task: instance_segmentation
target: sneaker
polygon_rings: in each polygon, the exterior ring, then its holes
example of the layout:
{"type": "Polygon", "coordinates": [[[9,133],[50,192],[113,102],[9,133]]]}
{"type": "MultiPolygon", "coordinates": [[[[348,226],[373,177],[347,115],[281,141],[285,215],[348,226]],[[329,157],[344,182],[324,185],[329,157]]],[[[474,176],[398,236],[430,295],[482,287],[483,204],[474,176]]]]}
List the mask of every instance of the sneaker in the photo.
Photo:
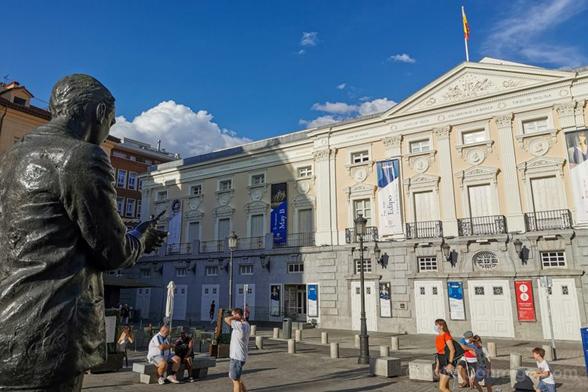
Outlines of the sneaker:
{"type": "Polygon", "coordinates": [[[191,383],[192,383],[196,381],[193,377],[190,377],[186,380],[191,383]]]}
{"type": "Polygon", "coordinates": [[[168,381],[172,383],[176,384],[180,383],[177,379],[175,375],[169,375],[167,378],[168,381]]]}
{"type": "Polygon", "coordinates": [[[158,384],[162,385],[165,384],[165,380],[164,377],[159,377],[158,382],[158,384]]]}

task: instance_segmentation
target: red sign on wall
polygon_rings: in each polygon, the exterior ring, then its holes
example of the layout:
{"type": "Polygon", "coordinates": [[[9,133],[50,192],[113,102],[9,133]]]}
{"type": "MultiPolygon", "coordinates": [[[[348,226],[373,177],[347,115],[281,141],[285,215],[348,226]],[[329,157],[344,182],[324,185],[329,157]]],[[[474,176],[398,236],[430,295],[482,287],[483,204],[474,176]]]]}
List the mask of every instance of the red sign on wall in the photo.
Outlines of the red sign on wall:
{"type": "Polygon", "coordinates": [[[534,301],[533,293],[532,280],[521,280],[519,281],[515,281],[515,289],[517,306],[518,318],[519,321],[536,321],[534,301]]]}

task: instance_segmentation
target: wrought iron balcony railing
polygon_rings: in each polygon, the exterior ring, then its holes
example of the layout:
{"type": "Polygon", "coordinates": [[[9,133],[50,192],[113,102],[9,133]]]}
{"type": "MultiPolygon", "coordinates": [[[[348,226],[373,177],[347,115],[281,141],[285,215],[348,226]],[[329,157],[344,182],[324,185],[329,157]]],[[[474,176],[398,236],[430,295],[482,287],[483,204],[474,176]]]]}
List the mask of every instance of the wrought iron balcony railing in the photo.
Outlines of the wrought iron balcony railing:
{"type": "Polygon", "coordinates": [[[177,243],[175,244],[167,244],[166,249],[166,255],[178,255],[191,254],[192,252],[192,244],[190,243],[177,243]]]}
{"type": "Polygon", "coordinates": [[[223,252],[228,249],[226,240],[212,240],[208,241],[201,241],[200,244],[200,253],[204,253],[223,252]]]}
{"type": "Polygon", "coordinates": [[[560,210],[539,211],[526,213],[524,215],[525,219],[526,231],[559,230],[572,229],[572,220],[570,211],[566,209],[558,209],[560,210]]]}
{"type": "Polygon", "coordinates": [[[315,233],[311,232],[306,233],[294,233],[288,234],[286,242],[281,244],[276,244],[272,245],[276,248],[293,247],[315,246],[315,233]]]}
{"type": "Polygon", "coordinates": [[[264,247],[264,241],[265,237],[261,236],[257,236],[259,237],[254,237],[238,238],[237,243],[237,249],[242,250],[248,250],[263,249],[264,247]]]}
{"type": "Polygon", "coordinates": [[[442,221],[423,221],[421,222],[406,223],[406,237],[410,239],[427,238],[439,238],[443,236],[442,227],[442,221]]]}
{"type": "Polygon", "coordinates": [[[458,232],[459,236],[472,236],[483,235],[506,234],[507,232],[505,216],[500,215],[495,215],[491,216],[487,216],[464,218],[458,219],[458,232]]]}
{"type": "MultiPolygon", "coordinates": [[[[363,234],[363,242],[372,242],[378,240],[378,231],[377,227],[373,226],[367,226],[365,229],[365,234],[363,234]]],[[[359,235],[356,234],[354,228],[345,228],[345,237],[346,243],[355,243],[359,242],[359,235]]]]}

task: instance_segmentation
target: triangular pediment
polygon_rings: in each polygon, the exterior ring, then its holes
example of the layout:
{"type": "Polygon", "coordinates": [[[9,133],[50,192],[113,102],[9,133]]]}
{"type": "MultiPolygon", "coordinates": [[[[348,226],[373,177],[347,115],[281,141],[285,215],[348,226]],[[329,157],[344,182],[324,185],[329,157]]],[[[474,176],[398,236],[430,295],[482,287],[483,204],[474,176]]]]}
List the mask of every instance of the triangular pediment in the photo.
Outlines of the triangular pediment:
{"type": "Polygon", "coordinates": [[[443,107],[525,89],[531,87],[566,79],[575,76],[572,72],[548,70],[541,68],[508,64],[484,63],[477,63],[465,62],[440,77],[385,113],[383,117],[392,117],[424,111],[443,107]]]}

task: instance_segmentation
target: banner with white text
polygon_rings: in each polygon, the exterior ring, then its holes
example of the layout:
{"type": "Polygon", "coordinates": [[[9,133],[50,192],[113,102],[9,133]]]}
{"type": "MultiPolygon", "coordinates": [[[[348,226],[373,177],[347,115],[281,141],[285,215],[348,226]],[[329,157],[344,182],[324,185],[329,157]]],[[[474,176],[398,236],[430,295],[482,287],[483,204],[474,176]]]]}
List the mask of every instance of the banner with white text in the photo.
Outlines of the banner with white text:
{"type": "Polygon", "coordinates": [[[400,193],[400,175],[399,160],[395,159],[393,160],[381,161],[377,162],[377,175],[378,185],[377,196],[378,202],[379,224],[378,231],[380,236],[402,234],[404,231],[402,219],[400,193]]]}
{"type": "Polygon", "coordinates": [[[588,130],[581,130],[572,132],[566,133],[566,138],[568,150],[568,159],[573,187],[573,196],[576,212],[575,223],[588,223],[588,130]]]}

